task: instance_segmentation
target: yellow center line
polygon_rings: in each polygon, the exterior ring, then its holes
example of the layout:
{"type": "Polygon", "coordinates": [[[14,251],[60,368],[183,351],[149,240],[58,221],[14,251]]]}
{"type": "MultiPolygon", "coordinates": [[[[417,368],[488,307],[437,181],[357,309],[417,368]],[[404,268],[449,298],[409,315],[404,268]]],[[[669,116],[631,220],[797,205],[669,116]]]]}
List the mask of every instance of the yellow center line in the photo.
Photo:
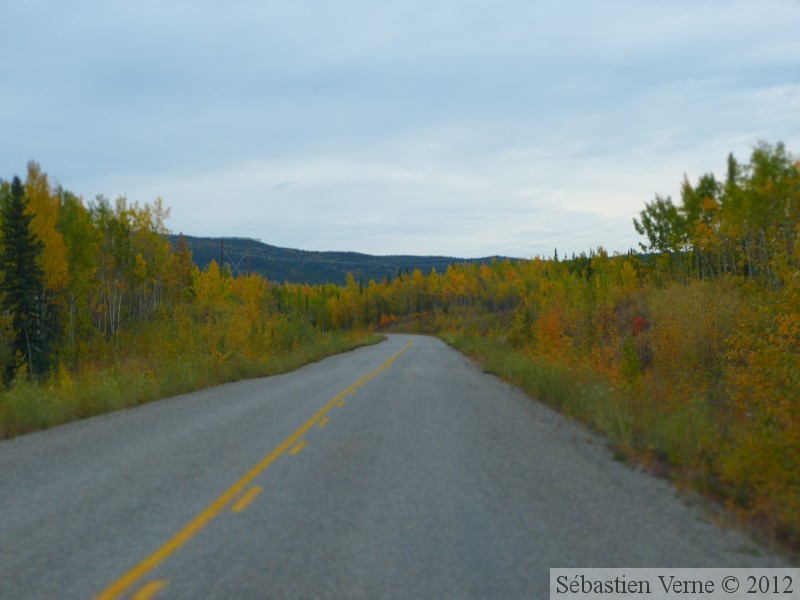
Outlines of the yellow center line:
{"type": "Polygon", "coordinates": [[[254,499],[262,492],[262,488],[256,485],[249,490],[231,507],[231,511],[235,513],[239,513],[245,510],[254,499]]]}
{"type": "Polygon", "coordinates": [[[343,408],[345,405],[345,401],[343,400],[340,402],[339,402],[337,406],[340,408],[343,408]]]}
{"type": "Polygon", "coordinates": [[[157,593],[163,589],[168,583],[166,580],[155,580],[142,587],[138,592],[131,596],[131,600],[150,600],[155,597],[157,593]]]}
{"type": "Polygon", "coordinates": [[[319,427],[323,427],[328,424],[328,423],[330,419],[327,417],[326,417],[322,419],[318,424],[319,427]]]}
{"type": "Polygon", "coordinates": [[[306,440],[302,440],[296,444],[290,451],[291,456],[292,455],[296,455],[300,453],[306,445],[306,440]]]}
{"type": "Polygon", "coordinates": [[[409,342],[405,347],[386,361],[377,369],[369,373],[338,394],[321,409],[309,420],[257,464],[166,543],[117,580],[97,596],[97,600],[110,600],[117,597],[183,546],[221,512],[260,474],[292,446],[334,406],[357,386],[366,383],[391,366],[413,343],[409,342]]]}

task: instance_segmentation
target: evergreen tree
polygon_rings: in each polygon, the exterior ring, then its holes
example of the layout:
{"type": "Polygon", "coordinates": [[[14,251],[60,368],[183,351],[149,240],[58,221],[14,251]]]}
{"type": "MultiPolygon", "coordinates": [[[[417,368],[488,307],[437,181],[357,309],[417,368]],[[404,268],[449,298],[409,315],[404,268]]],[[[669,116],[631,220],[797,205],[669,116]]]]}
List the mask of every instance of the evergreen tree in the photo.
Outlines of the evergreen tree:
{"type": "Polygon", "coordinates": [[[2,296],[1,309],[11,317],[13,342],[12,351],[15,358],[6,368],[7,375],[13,375],[21,368],[35,375],[47,371],[49,360],[49,345],[42,318],[42,305],[44,294],[44,277],[38,260],[45,246],[31,230],[32,215],[26,212],[27,201],[24,187],[18,177],[14,178],[0,200],[0,292],[2,296]]]}

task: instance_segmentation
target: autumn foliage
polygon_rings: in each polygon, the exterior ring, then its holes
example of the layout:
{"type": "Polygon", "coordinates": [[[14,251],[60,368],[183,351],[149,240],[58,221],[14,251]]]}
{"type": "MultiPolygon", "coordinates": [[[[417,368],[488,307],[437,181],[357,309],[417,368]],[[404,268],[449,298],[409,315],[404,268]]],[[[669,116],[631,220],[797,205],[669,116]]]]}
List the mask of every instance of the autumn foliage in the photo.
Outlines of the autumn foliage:
{"type": "Polygon", "coordinates": [[[645,238],[640,252],[611,256],[601,248],[562,261],[537,258],[480,265],[453,265],[444,273],[408,273],[390,282],[371,282],[358,300],[362,322],[391,327],[396,317],[406,330],[436,333],[483,360],[489,369],[518,383],[568,413],[586,421],[613,439],[617,454],[645,464],[728,504],[731,509],[793,546],[800,544],[800,335],[800,167],[781,145],[759,144],[746,165],[729,156],[725,180],[706,174],[694,185],[684,180],[679,203],[660,197],[646,205],[635,225],[645,238]]]}
{"type": "MultiPolygon", "coordinates": [[[[26,322],[12,317],[16,304],[4,303],[6,313],[0,316],[0,352],[6,389],[0,396],[0,438],[237,378],[277,373],[372,340],[369,329],[356,323],[352,305],[353,287],[287,285],[270,282],[260,275],[234,277],[228,265],[213,263],[202,272],[195,266],[183,241],[174,249],[165,235],[168,212],[159,200],[141,205],[121,197],[112,202],[101,196],[89,202],[51,184],[37,164],[30,163],[25,183],[14,192],[12,184],[0,182],[2,204],[9,207],[12,191],[23,199],[27,228],[35,254],[25,271],[33,280],[28,297],[33,307],[26,322]],[[17,323],[34,323],[27,328],[45,337],[37,347],[48,349],[31,361],[24,355],[32,345],[21,343],[17,323]]],[[[5,280],[18,283],[16,270],[5,280]]]]}
{"type": "MultiPolygon", "coordinates": [[[[269,372],[264,368],[306,349],[328,346],[338,336],[360,337],[374,329],[398,329],[437,334],[483,361],[488,370],[511,380],[568,414],[583,420],[612,439],[617,455],[635,460],[726,503],[733,510],[794,547],[800,546],[800,303],[800,167],[781,145],[759,144],[746,165],[730,157],[723,181],[705,174],[694,184],[684,180],[679,203],[659,196],[645,206],[634,225],[644,238],[640,250],[612,256],[601,248],[565,259],[502,260],[484,264],[453,264],[443,272],[401,272],[391,279],[363,282],[349,276],[345,286],[274,283],[258,275],[234,277],[226,266],[213,263],[201,273],[193,264],[184,243],[173,250],[164,236],[167,212],[159,201],[141,206],[121,198],[112,203],[101,197],[87,204],[60,188],[52,189],[38,166],[30,164],[26,185],[33,230],[44,245],[39,258],[44,288],[42,309],[54,317],[50,371],[42,385],[57,391],[81,386],[87,398],[104,384],[140,386],[146,398],[203,385],[201,373],[219,373],[208,382],[269,372]],[[158,390],[159,373],[170,372],[171,388],[158,390]],[[133,371],[137,383],[114,383],[133,371]],[[98,380],[96,374],[110,370],[119,376],[98,380]]],[[[0,423],[8,436],[22,404],[35,402],[12,387],[0,400],[0,423]]],[[[63,411],[69,419],[97,411],[78,405],[63,411]]],[[[0,356],[11,357],[1,351],[12,335],[7,323],[0,331],[0,356]]]]}

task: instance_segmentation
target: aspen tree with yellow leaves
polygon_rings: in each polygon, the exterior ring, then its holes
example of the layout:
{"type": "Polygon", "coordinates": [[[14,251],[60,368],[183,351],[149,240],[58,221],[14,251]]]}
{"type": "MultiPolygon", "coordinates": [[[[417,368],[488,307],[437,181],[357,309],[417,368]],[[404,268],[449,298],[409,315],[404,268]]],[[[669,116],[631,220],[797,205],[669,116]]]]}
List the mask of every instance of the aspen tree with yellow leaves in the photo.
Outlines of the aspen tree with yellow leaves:
{"type": "MultiPolygon", "coordinates": [[[[783,146],[760,143],[745,164],[729,155],[724,180],[705,173],[695,183],[684,177],[679,200],[658,196],[646,204],[633,225],[644,238],[641,253],[610,254],[601,247],[557,260],[494,260],[481,264],[452,264],[443,272],[399,271],[397,276],[363,283],[350,274],[344,286],[280,283],[255,275],[237,277],[214,261],[202,271],[193,264],[184,239],[173,249],[165,239],[167,212],[159,201],[143,205],[120,198],[114,204],[100,196],[89,204],[59,188],[54,191],[38,165],[30,164],[27,183],[2,184],[3,210],[16,205],[18,224],[29,223],[26,259],[40,279],[34,297],[48,300],[47,311],[62,315],[52,340],[53,376],[30,394],[51,400],[50,410],[37,412],[21,399],[26,386],[16,384],[0,395],[0,437],[48,426],[52,415],[67,420],[235,378],[273,373],[364,342],[373,328],[437,334],[483,363],[485,370],[505,378],[608,437],[618,458],[636,463],[724,502],[732,511],[794,549],[800,548],[800,311],[800,164],[783,146]]],[[[42,366],[22,351],[21,330],[40,332],[41,301],[22,319],[13,316],[11,287],[6,287],[0,322],[0,359],[42,374],[42,366]]],[[[12,233],[4,233],[4,254],[17,247],[12,233]]]]}

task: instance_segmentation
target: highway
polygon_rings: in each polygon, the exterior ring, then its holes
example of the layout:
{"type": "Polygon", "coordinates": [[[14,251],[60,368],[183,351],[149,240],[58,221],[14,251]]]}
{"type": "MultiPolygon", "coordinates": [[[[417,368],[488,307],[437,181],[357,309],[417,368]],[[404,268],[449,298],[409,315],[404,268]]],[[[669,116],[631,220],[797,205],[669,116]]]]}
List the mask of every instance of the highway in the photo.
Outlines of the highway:
{"type": "Polygon", "coordinates": [[[614,461],[601,439],[490,375],[434,337],[391,335],[386,342],[329,358],[285,375],[234,383],[0,442],[0,598],[548,598],[550,567],[675,567],[782,566],[788,563],[736,533],[721,528],[678,498],[669,484],[614,461]]]}

